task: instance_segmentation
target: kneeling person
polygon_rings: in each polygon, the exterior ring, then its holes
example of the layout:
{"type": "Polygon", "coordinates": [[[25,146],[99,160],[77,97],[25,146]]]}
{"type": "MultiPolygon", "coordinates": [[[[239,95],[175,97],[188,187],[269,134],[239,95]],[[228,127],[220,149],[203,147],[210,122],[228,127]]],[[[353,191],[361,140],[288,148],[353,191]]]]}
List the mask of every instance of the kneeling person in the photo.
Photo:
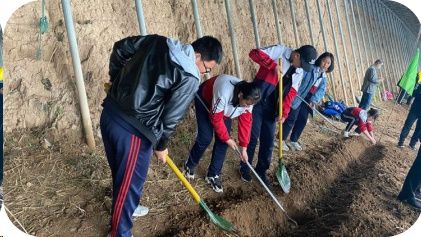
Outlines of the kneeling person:
{"type": "Polygon", "coordinates": [[[241,155],[241,159],[245,161],[248,159],[247,152],[247,147],[249,142],[252,122],[252,107],[260,100],[261,94],[260,90],[255,82],[251,82],[243,81],[235,77],[227,75],[222,75],[212,78],[206,81],[200,86],[195,99],[196,116],[197,124],[197,135],[195,143],[186,162],[184,167],[186,175],[190,179],[194,178],[194,170],[206,149],[212,141],[214,132],[216,136],[211,160],[206,177],[206,181],[210,184],[215,192],[223,192],[222,182],[220,176],[228,146],[234,149],[238,148],[237,144],[230,136],[231,125],[232,119],[238,117],[238,137],[241,155]]]}

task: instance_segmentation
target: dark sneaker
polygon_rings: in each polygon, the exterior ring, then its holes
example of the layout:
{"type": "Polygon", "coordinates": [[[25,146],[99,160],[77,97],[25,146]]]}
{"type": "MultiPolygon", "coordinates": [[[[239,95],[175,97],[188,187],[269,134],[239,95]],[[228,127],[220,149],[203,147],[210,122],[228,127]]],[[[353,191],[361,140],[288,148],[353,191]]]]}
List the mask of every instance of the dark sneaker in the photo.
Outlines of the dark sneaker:
{"type": "Polygon", "coordinates": [[[268,179],[266,174],[258,174],[259,176],[265,184],[270,190],[272,190],[272,186],[269,180],[268,179]]]}
{"type": "Polygon", "coordinates": [[[411,145],[410,143],[409,147],[410,149],[415,150],[416,150],[416,149],[415,145],[411,145]]]}
{"type": "Polygon", "coordinates": [[[218,193],[222,193],[223,191],[222,183],[220,178],[217,174],[217,176],[211,177],[206,177],[205,179],[207,182],[208,183],[212,186],[213,190],[218,193]]]}
{"type": "Polygon", "coordinates": [[[194,169],[190,169],[187,165],[187,163],[185,163],[184,166],[184,173],[187,178],[193,180],[194,178],[194,169]]]}
{"type": "Polygon", "coordinates": [[[413,198],[410,198],[406,199],[400,200],[402,203],[403,201],[403,203],[408,205],[414,209],[419,210],[421,210],[421,201],[420,203],[417,199],[413,198]]]}
{"type": "Polygon", "coordinates": [[[252,180],[252,178],[249,171],[243,171],[240,167],[239,172],[242,180],[246,182],[251,182],[252,180]]]}
{"type": "Polygon", "coordinates": [[[398,146],[399,148],[403,148],[406,147],[402,144],[404,143],[398,143],[397,147],[398,146]]]}

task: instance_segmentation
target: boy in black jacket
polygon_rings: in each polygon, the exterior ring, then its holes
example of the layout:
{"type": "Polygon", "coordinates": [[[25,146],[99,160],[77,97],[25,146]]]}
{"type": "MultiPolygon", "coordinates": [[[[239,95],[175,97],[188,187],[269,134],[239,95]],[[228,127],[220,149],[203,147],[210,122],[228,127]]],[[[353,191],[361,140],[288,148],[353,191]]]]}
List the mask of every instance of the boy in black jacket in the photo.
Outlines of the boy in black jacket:
{"type": "Polygon", "coordinates": [[[409,145],[410,148],[414,150],[416,149],[415,147],[417,142],[420,138],[421,134],[421,123],[420,119],[421,113],[421,87],[419,84],[416,90],[415,89],[412,96],[415,98],[413,103],[409,111],[408,115],[406,119],[399,138],[398,146],[402,148],[404,147],[404,142],[409,133],[414,122],[417,121],[416,128],[411,138],[409,145]]]}
{"type": "Polygon", "coordinates": [[[112,85],[103,104],[104,109],[101,115],[100,124],[105,149],[113,180],[113,194],[111,228],[110,236],[131,236],[132,220],[132,215],[139,201],[147,173],[151,156],[153,151],[159,160],[165,163],[168,153],[167,146],[170,136],[184,115],[194,96],[200,84],[200,78],[203,74],[208,72],[222,60],[222,47],[219,41],[212,37],[206,36],[197,40],[190,45],[184,45],[178,41],[157,35],[129,37],[115,43],[110,59],[109,75],[112,85]]]}

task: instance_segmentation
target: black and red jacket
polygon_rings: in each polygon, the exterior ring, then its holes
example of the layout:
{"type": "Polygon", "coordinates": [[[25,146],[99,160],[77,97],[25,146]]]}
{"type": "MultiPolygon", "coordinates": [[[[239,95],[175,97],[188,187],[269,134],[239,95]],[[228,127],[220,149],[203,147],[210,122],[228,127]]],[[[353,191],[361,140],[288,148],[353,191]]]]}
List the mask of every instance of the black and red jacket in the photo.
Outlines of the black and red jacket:
{"type": "Polygon", "coordinates": [[[200,86],[199,95],[207,107],[210,112],[209,116],[217,137],[222,141],[225,142],[230,139],[230,136],[224,122],[224,119],[232,119],[238,117],[238,135],[239,145],[246,148],[250,140],[250,136],[252,123],[252,106],[247,107],[233,106],[232,101],[234,90],[234,85],[242,80],[232,76],[223,74],[223,75],[216,76],[207,80],[200,86]]]}
{"type": "Polygon", "coordinates": [[[283,45],[274,45],[268,47],[250,50],[249,57],[260,66],[255,78],[260,86],[262,96],[260,102],[274,111],[275,116],[278,116],[277,111],[278,113],[279,88],[278,90],[279,83],[277,66],[279,61],[282,60],[283,86],[283,94],[282,117],[286,119],[291,108],[292,102],[297,94],[298,89],[301,84],[304,75],[304,71],[300,68],[294,68],[289,61],[289,58],[293,50],[283,45]]]}
{"type": "Polygon", "coordinates": [[[347,108],[344,112],[346,115],[354,117],[356,119],[356,123],[360,132],[363,132],[367,130],[368,132],[372,132],[374,128],[373,127],[372,121],[368,120],[368,116],[367,111],[361,108],[355,107],[349,107],[351,108],[347,108]]]}

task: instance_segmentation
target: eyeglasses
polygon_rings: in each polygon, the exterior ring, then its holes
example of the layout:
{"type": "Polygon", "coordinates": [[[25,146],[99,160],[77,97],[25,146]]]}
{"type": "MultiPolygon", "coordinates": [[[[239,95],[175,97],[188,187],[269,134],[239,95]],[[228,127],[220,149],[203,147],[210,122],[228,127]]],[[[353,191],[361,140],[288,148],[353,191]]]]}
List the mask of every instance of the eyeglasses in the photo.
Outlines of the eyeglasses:
{"type": "Polygon", "coordinates": [[[210,73],[211,72],[211,68],[206,67],[206,66],[203,60],[202,60],[204,68],[205,68],[205,72],[203,73],[210,73]]]}

